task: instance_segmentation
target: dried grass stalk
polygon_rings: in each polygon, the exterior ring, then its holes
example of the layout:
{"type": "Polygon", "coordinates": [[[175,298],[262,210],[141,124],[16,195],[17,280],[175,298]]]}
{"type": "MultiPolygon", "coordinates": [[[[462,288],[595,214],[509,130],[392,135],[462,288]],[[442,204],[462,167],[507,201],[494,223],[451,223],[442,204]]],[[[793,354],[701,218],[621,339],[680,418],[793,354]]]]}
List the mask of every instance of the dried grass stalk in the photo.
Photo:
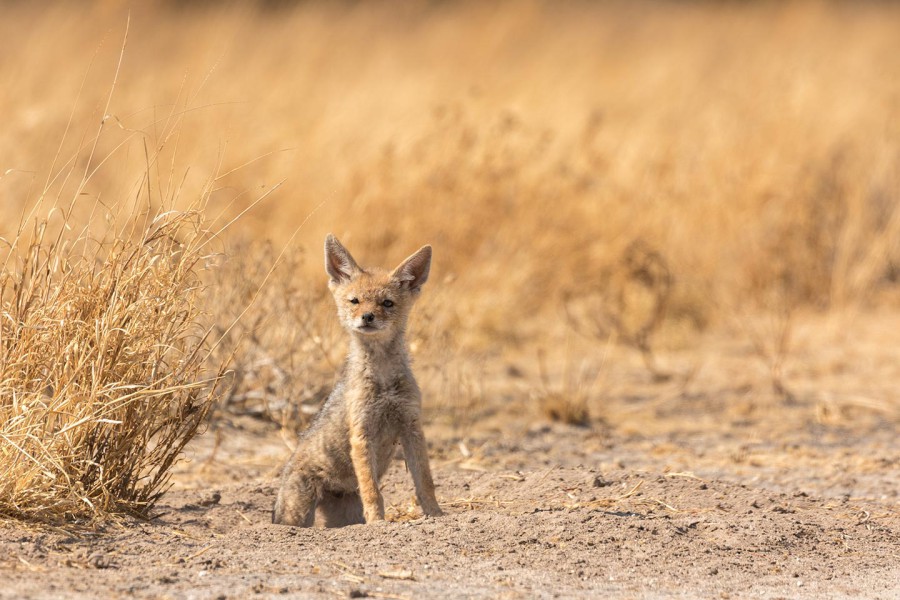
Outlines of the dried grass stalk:
{"type": "MultiPolygon", "coordinates": [[[[303,273],[303,267],[311,258],[303,251],[286,247],[280,254],[272,242],[239,240],[231,244],[228,258],[213,271],[212,285],[216,288],[216,296],[210,299],[210,311],[214,310],[213,334],[218,340],[212,362],[228,362],[232,376],[225,379],[215,415],[250,415],[272,420],[290,431],[302,431],[330,392],[344,350],[341,332],[334,321],[334,303],[324,283],[324,276],[314,279],[303,273]]],[[[316,255],[314,263],[318,268],[320,261],[316,255]]],[[[212,427],[219,421],[214,417],[212,427]]]]}
{"type": "Polygon", "coordinates": [[[167,488],[173,464],[199,428],[212,404],[215,375],[205,373],[205,337],[198,300],[204,246],[208,238],[199,211],[166,211],[136,227],[139,235],[108,234],[108,239],[97,239],[85,234],[66,240],[69,224],[53,235],[46,221],[38,223],[31,234],[21,233],[12,241],[0,277],[0,515],[46,522],[97,518],[116,511],[145,515],[167,488]]]}

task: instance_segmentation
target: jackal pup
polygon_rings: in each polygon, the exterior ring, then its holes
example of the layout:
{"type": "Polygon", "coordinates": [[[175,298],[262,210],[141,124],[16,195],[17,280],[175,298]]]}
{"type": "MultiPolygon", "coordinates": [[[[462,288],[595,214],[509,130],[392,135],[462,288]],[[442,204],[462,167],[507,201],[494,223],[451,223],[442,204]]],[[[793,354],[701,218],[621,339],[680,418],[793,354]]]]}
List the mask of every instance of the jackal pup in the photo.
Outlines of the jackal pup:
{"type": "Polygon", "coordinates": [[[409,313],[429,273],[432,253],[430,246],[424,246],[389,273],[375,268],[362,269],[334,236],[329,234],[325,241],[325,264],[340,321],[350,334],[349,352],[337,384],[312,424],[302,435],[295,451],[283,469],[281,486],[273,513],[273,523],[307,527],[313,525],[317,506],[327,528],[384,519],[384,504],[379,483],[388,468],[398,441],[402,444],[407,467],[412,476],[418,501],[427,516],[440,516],[442,512],[437,502],[421,422],[421,394],[411,370],[404,334],[409,313]]]}

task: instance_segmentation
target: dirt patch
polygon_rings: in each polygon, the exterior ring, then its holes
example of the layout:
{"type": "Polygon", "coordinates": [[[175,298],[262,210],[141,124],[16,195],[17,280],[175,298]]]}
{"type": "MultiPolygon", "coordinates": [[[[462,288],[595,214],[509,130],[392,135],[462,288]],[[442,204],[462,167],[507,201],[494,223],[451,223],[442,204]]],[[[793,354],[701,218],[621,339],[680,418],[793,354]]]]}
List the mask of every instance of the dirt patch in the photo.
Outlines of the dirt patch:
{"type": "MultiPolygon", "coordinates": [[[[176,490],[168,495],[151,522],[130,522],[93,533],[70,533],[5,526],[0,533],[6,583],[0,597],[54,596],[71,598],[109,596],[228,598],[287,595],[400,598],[511,597],[593,597],[599,594],[632,597],[890,598],[899,593],[900,569],[895,556],[900,545],[900,519],[895,500],[825,497],[801,491],[787,493],[680,472],[615,470],[580,467],[478,471],[462,462],[438,464],[439,497],[449,513],[440,519],[420,519],[405,470],[398,460],[385,486],[391,523],[334,530],[289,528],[269,524],[275,489],[265,475],[257,483],[221,485],[202,490],[176,490]]],[[[562,427],[539,434],[563,448],[585,432],[562,427]]]]}

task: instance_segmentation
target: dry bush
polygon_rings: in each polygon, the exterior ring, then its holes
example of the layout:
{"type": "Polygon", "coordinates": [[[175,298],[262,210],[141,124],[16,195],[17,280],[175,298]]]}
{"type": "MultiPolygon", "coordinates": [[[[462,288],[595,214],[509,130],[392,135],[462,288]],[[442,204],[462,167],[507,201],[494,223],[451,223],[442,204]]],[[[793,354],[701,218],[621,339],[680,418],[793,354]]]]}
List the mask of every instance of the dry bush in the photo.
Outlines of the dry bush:
{"type": "Polygon", "coordinates": [[[787,403],[793,403],[798,399],[787,382],[786,369],[793,347],[795,320],[799,304],[795,296],[787,289],[778,290],[774,289],[765,301],[766,309],[762,310],[757,306],[735,307],[731,312],[731,325],[737,337],[747,341],[750,352],[765,369],[773,392],[776,397],[787,403]]]}
{"type": "Polygon", "coordinates": [[[213,401],[211,393],[217,373],[207,371],[199,297],[202,291],[199,275],[208,239],[200,212],[168,211],[151,218],[131,236],[114,230],[104,239],[68,234],[69,221],[54,236],[46,221],[37,224],[32,236],[23,231],[11,241],[0,279],[0,504],[0,515],[45,521],[97,517],[121,511],[145,515],[167,487],[173,464],[201,425],[213,401]]]}
{"type": "Polygon", "coordinates": [[[587,278],[579,287],[565,291],[563,298],[566,318],[576,332],[592,337],[601,342],[615,341],[636,349],[642,356],[645,366],[657,382],[667,381],[672,375],[661,370],[657,364],[652,339],[662,326],[671,296],[674,280],[666,259],[639,239],[628,246],[613,269],[587,278]]]}
{"type": "MultiPolygon", "coordinates": [[[[217,415],[246,414],[267,418],[293,431],[301,430],[328,395],[341,362],[344,345],[334,313],[333,301],[327,288],[325,274],[314,281],[303,267],[309,258],[305,252],[288,246],[282,253],[269,241],[236,241],[230,245],[218,268],[213,271],[212,287],[216,292],[207,298],[210,313],[214,316],[214,333],[219,342],[213,356],[214,362],[229,362],[231,372],[225,380],[221,399],[217,405],[217,415]]],[[[317,255],[315,265],[322,265],[317,255]]]]}

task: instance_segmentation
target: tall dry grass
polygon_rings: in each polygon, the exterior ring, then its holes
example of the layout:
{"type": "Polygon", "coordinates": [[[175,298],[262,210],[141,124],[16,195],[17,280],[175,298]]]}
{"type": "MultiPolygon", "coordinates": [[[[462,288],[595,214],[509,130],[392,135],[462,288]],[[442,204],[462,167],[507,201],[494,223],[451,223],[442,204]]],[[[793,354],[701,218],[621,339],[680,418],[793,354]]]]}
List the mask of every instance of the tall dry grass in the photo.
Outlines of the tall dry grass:
{"type": "Polygon", "coordinates": [[[24,207],[18,219],[6,216],[0,267],[0,516],[47,522],[87,522],[117,513],[146,515],[168,487],[173,467],[187,444],[201,429],[216,397],[225,366],[211,359],[210,326],[204,299],[204,274],[219,243],[216,236],[229,226],[215,223],[205,210],[210,186],[190,199],[180,200],[183,187],[173,165],[159,166],[167,146],[177,144],[180,110],[170,110],[167,116],[152,123],[152,133],[127,128],[110,112],[126,44],[123,40],[97,121],[73,133],[78,97],[53,153],[48,154],[48,173],[40,179],[32,172],[28,193],[13,189],[4,208],[24,207]],[[115,189],[96,188],[96,182],[126,166],[133,151],[138,151],[145,170],[134,180],[115,189]]]}
{"type": "Polygon", "coordinates": [[[203,288],[200,278],[209,239],[198,212],[166,211],[135,224],[133,235],[114,230],[105,239],[69,232],[69,221],[54,233],[48,220],[37,221],[33,232],[23,231],[10,241],[0,283],[0,515],[47,521],[94,518],[121,511],[145,515],[166,489],[173,464],[200,427],[211,405],[217,372],[209,373],[200,299],[203,288]]]}
{"type": "MultiPolygon", "coordinates": [[[[215,296],[206,302],[213,317],[212,334],[218,343],[209,360],[216,364],[229,364],[231,368],[225,378],[217,406],[220,412],[265,418],[293,431],[303,428],[328,395],[342,359],[343,344],[337,323],[329,317],[333,311],[333,301],[326,287],[315,281],[295,276],[312,257],[292,247],[280,249],[268,241],[235,240],[210,274],[210,288],[215,296]]],[[[320,261],[316,255],[313,260],[317,265],[320,261]]]]}

